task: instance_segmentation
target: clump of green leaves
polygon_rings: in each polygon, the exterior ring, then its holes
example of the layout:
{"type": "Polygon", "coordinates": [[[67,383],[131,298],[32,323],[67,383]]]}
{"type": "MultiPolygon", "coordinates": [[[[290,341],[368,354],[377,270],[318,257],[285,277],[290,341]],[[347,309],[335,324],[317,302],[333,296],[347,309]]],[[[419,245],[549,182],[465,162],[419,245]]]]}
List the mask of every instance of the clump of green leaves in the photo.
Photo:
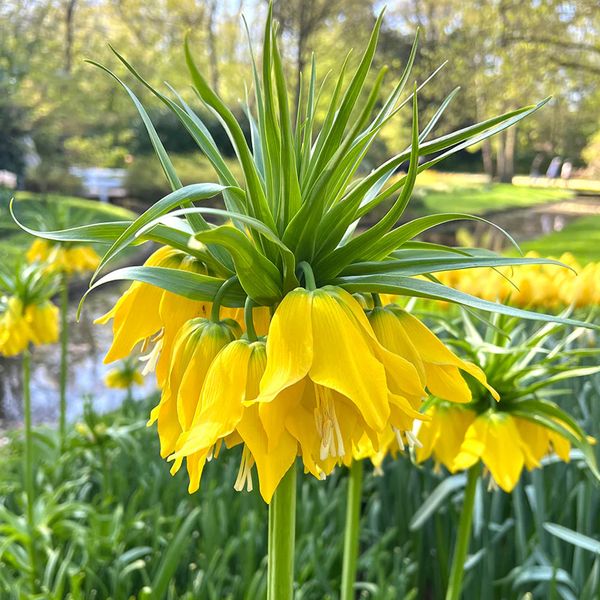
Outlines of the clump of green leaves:
{"type": "Polygon", "coordinates": [[[177,117],[214,169],[216,182],[183,185],[141,101],[126,83],[106,67],[93,62],[123,86],[141,116],[172,191],[134,221],[81,226],[65,230],[37,232],[45,238],[110,244],[93,280],[95,286],[118,279],[145,281],[196,300],[211,301],[225,280],[236,277],[223,296],[224,306],[242,306],[248,299],[258,305],[275,306],[286,293],[303,282],[305,268],[310,267],[318,286],[334,284],[354,293],[388,293],[445,300],[477,308],[533,318],[554,319],[471,297],[438,283],[432,274],[443,270],[549,261],[542,259],[504,258],[493,254],[422,243],[415,239],[427,229],[450,221],[483,218],[449,212],[418,218],[396,227],[410,200],[417,175],[455,153],[484,140],[535,112],[544,102],[524,107],[435,138],[434,130],[458,91],[453,89],[424,126],[419,121],[418,94],[428,81],[418,84],[410,80],[418,39],[414,43],[405,68],[389,94],[381,95],[386,68],[379,70],[371,88],[367,86],[384,14],[378,17],[368,43],[352,73],[348,55],[338,72],[333,93],[326,101],[322,94],[314,58],[297,108],[291,104],[271,8],[265,26],[261,60],[257,61],[252,53],[252,88],[245,109],[251,132],[251,140],[247,141],[240,123],[198,70],[190,45],[186,41],[185,58],[197,100],[220,121],[231,142],[239,164],[239,175],[230,169],[198,112],[171,87],[163,92],[154,87],[115,49],[115,55],[137,81],[177,117]],[[138,267],[120,269],[98,280],[98,275],[129,245],[150,240],[182,249],[207,264],[208,274],[186,273],[173,269],[138,267]],[[412,106],[412,128],[404,149],[366,175],[358,175],[366,154],[381,131],[403,108],[412,106]],[[379,215],[384,202],[387,207],[379,221],[363,230],[362,225],[376,208],[379,215]],[[195,206],[202,201],[220,194],[224,208],[195,206]],[[408,160],[408,173],[396,176],[397,169],[408,160]],[[219,226],[207,222],[207,216],[223,221],[219,226]],[[414,278],[426,274],[430,280],[414,278]]]}

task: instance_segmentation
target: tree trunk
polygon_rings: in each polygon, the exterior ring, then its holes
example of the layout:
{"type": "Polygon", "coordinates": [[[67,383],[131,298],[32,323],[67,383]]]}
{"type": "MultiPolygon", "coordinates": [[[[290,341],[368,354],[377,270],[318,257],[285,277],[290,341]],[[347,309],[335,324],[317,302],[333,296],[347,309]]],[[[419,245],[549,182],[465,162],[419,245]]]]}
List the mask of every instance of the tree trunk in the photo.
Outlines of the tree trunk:
{"type": "Polygon", "coordinates": [[[488,139],[483,141],[481,150],[484,170],[489,179],[489,182],[492,182],[494,175],[494,169],[492,151],[490,140],[488,139]]]}
{"type": "Polygon", "coordinates": [[[514,175],[514,160],[516,145],[516,126],[513,126],[505,131],[504,156],[504,169],[499,180],[503,183],[511,183],[514,175]]]}
{"type": "Polygon", "coordinates": [[[74,15],[76,3],[76,0],[69,0],[66,5],[65,22],[65,71],[68,75],[71,71],[72,65],[72,55],[74,32],[74,15]]]}
{"type": "Polygon", "coordinates": [[[505,171],[506,167],[505,160],[505,132],[501,132],[497,135],[496,135],[494,140],[496,151],[496,176],[498,181],[503,181],[505,176],[505,171]]]}

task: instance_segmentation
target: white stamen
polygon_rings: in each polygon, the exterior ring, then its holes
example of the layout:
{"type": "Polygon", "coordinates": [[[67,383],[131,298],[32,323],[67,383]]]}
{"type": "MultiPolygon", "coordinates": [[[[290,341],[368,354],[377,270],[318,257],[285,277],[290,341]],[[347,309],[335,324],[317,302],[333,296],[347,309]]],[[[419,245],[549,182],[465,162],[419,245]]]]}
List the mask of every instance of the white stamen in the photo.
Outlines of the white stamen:
{"type": "Polygon", "coordinates": [[[162,331],[154,339],[155,344],[151,351],[146,355],[139,358],[140,362],[147,362],[142,371],[142,375],[146,376],[149,373],[155,371],[157,363],[161,353],[163,340],[162,339],[162,331]]]}
{"type": "Polygon", "coordinates": [[[415,447],[420,448],[424,447],[420,441],[412,431],[406,431],[405,434],[408,440],[411,449],[415,447]]]}
{"type": "Polygon", "coordinates": [[[402,435],[399,429],[395,427],[392,427],[393,430],[400,450],[403,451],[405,450],[405,445],[403,440],[402,439],[402,435]]]}
{"type": "Polygon", "coordinates": [[[345,455],[345,451],[342,434],[335,410],[334,402],[331,396],[331,392],[323,386],[315,385],[316,407],[314,412],[316,428],[321,438],[320,453],[320,459],[324,460],[330,457],[341,457],[345,455]]]}
{"type": "Polygon", "coordinates": [[[253,484],[251,471],[254,464],[254,460],[246,445],[244,445],[243,451],[237,478],[233,488],[237,491],[242,491],[245,485],[248,492],[253,491],[253,484]]]}

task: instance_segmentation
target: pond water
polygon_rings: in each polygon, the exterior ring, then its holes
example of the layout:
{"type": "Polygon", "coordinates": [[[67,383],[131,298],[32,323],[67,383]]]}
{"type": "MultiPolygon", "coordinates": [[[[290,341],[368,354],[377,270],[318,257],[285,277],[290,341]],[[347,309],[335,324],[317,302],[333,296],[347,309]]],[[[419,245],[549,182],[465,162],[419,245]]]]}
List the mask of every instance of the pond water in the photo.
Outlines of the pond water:
{"type": "MultiPolygon", "coordinates": [[[[125,400],[126,390],[107,389],[102,379],[112,365],[103,365],[103,358],[112,340],[112,325],[94,325],[93,320],[107,311],[119,297],[122,288],[108,286],[91,294],[86,301],[79,323],[75,322],[77,304],[82,292],[72,291],[69,312],[70,332],[68,360],[67,416],[70,421],[77,419],[82,414],[85,401],[90,399],[96,412],[105,412],[117,408],[125,400]]],[[[54,344],[35,348],[32,353],[31,392],[33,421],[37,423],[56,421],[58,417],[60,348],[58,344],[54,344]]],[[[21,358],[0,358],[0,429],[5,429],[19,423],[22,418],[21,358]]],[[[135,386],[133,393],[134,397],[145,397],[155,390],[155,377],[151,374],[145,378],[144,386],[135,386]]]]}
{"type": "MultiPolygon", "coordinates": [[[[600,214],[600,198],[596,196],[578,196],[572,199],[523,208],[516,208],[486,213],[484,217],[512,235],[517,242],[529,240],[561,230],[570,222],[580,217],[600,214]]],[[[502,232],[485,223],[474,221],[461,221],[444,224],[428,231],[425,240],[432,242],[453,245],[457,243],[457,232],[462,229],[468,231],[472,237],[474,245],[480,245],[498,251],[510,246],[510,242],[502,232]]]]}

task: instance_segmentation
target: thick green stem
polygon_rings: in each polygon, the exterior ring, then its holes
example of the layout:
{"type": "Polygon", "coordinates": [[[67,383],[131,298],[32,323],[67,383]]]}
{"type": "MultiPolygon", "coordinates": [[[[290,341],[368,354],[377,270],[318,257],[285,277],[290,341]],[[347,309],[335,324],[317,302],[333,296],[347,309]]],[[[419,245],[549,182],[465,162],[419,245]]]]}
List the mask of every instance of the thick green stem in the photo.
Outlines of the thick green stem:
{"type": "Polygon", "coordinates": [[[246,333],[248,340],[252,342],[257,341],[257,337],[254,325],[253,316],[253,311],[254,303],[249,296],[246,300],[244,308],[244,320],[246,329],[246,333]]]}
{"type": "Polygon", "coordinates": [[[32,593],[36,593],[36,570],[35,543],[34,536],[35,532],[34,519],[34,501],[35,497],[34,482],[33,459],[33,445],[30,388],[31,356],[28,348],[23,353],[22,363],[23,373],[23,404],[25,437],[24,444],[24,486],[26,494],[27,509],[26,513],[29,538],[28,548],[30,559],[30,572],[32,593]]]}
{"type": "Polygon", "coordinates": [[[59,425],[59,432],[60,448],[64,450],[66,438],[66,393],[68,374],[68,337],[69,333],[68,326],[68,274],[62,275],[60,314],[61,320],[60,324],[61,328],[60,335],[61,350],[60,361],[60,371],[59,378],[60,382],[59,425]]]}
{"type": "Polygon", "coordinates": [[[268,587],[267,600],[293,600],[293,595],[296,500],[296,467],[294,463],[278,486],[269,507],[268,558],[268,587]]]}
{"type": "Polygon", "coordinates": [[[210,318],[211,322],[219,322],[220,318],[220,310],[221,304],[225,294],[230,287],[238,281],[237,276],[232,276],[223,283],[215,295],[213,300],[210,318]]]}
{"type": "Polygon", "coordinates": [[[360,526],[360,512],[362,492],[363,468],[363,461],[357,460],[351,463],[348,485],[345,530],[343,564],[341,590],[341,600],[354,600],[354,586],[356,578],[357,563],[359,546],[360,526]]]}
{"type": "Polygon", "coordinates": [[[301,261],[298,265],[298,269],[303,273],[304,277],[305,288],[310,291],[316,290],[316,283],[314,275],[312,268],[309,263],[305,261],[301,261]]]}
{"type": "Polygon", "coordinates": [[[473,510],[475,496],[477,485],[481,470],[481,463],[479,462],[469,469],[458,530],[446,596],[446,600],[459,600],[461,594],[465,560],[467,555],[471,533],[473,510]]]}

